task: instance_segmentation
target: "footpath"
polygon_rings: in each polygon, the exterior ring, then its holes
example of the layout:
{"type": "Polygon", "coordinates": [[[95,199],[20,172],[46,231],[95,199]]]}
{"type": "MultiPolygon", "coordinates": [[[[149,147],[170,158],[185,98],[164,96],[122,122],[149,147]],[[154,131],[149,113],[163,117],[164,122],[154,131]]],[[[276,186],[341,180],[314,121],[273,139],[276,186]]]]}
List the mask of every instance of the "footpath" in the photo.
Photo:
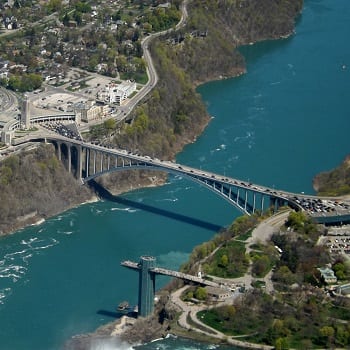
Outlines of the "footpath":
{"type": "MultiPolygon", "coordinates": [[[[202,310],[206,310],[211,307],[205,304],[196,305],[187,303],[181,300],[181,296],[189,286],[184,286],[171,294],[171,302],[181,309],[181,314],[178,320],[178,325],[184,329],[206,335],[207,336],[227,342],[229,344],[244,348],[269,350],[275,348],[272,346],[251,343],[232,337],[230,337],[206,325],[197,317],[197,313],[202,310]]],[[[274,232],[278,231],[280,227],[284,224],[288,217],[290,210],[276,214],[260,223],[253,231],[251,236],[245,242],[248,255],[251,250],[251,245],[258,243],[266,243],[274,232]]],[[[249,288],[253,280],[251,273],[251,269],[249,269],[247,273],[242,277],[234,279],[226,279],[227,284],[242,284],[249,288]]],[[[273,292],[273,286],[271,280],[271,272],[266,275],[264,279],[266,286],[266,292],[269,293],[273,292]]],[[[232,297],[221,303],[232,304],[234,298],[240,294],[235,293],[232,297]]],[[[221,277],[219,281],[223,281],[221,277]]]]}

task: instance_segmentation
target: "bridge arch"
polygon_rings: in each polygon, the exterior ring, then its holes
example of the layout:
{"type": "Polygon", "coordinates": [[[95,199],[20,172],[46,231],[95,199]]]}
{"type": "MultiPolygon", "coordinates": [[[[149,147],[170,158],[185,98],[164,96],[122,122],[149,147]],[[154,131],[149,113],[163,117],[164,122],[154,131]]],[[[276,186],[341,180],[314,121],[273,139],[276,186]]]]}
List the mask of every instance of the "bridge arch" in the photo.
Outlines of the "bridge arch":
{"type": "Polygon", "coordinates": [[[61,150],[60,144],[65,144],[69,159],[68,166],[69,171],[75,170],[76,177],[83,183],[107,173],[136,169],[156,170],[174,174],[178,174],[207,188],[223,198],[242,212],[249,215],[258,211],[263,212],[270,208],[274,211],[283,206],[287,205],[293,209],[304,211],[317,222],[329,225],[350,222],[350,202],[337,198],[328,198],[282,191],[244,181],[203,170],[150,157],[132,153],[125,150],[110,148],[75,139],[68,138],[57,134],[42,133],[33,137],[27,136],[15,141],[14,146],[21,143],[37,141],[56,144],[56,151],[61,150]],[[328,205],[329,213],[324,210],[328,205]]]}
{"type": "Polygon", "coordinates": [[[96,173],[89,173],[89,176],[83,178],[83,182],[86,183],[91,180],[109,173],[133,170],[149,170],[166,172],[173,175],[179,175],[206,188],[215,194],[223,198],[243,213],[249,215],[259,212],[263,212],[269,209],[276,211],[280,207],[288,205],[289,206],[294,206],[295,209],[299,210],[298,206],[293,204],[286,198],[282,198],[256,190],[236,185],[229,184],[227,180],[210,178],[205,175],[191,174],[187,174],[179,169],[170,169],[161,165],[148,162],[132,162],[132,160],[126,160],[122,157],[123,160],[116,160],[116,165],[110,168],[95,172],[96,173]]]}

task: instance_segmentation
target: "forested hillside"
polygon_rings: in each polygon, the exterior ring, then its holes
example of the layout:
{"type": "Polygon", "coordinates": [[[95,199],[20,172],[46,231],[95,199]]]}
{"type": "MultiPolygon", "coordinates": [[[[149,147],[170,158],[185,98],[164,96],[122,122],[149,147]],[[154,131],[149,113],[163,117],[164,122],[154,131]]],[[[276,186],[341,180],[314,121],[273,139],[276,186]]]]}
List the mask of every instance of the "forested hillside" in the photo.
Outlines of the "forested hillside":
{"type": "Polygon", "coordinates": [[[318,193],[319,195],[330,196],[336,196],[350,194],[350,156],[347,156],[343,163],[335,169],[325,172],[321,173],[314,177],[313,184],[314,188],[318,193]]]}
{"type": "Polygon", "coordinates": [[[7,232],[35,222],[40,218],[54,215],[67,209],[92,197],[92,194],[87,187],[82,187],[70,173],[69,175],[60,161],[56,158],[53,147],[49,145],[41,145],[39,148],[31,152],[12,156],[0,163],[0,191],[1,195],[0,206],[0,235],[7,232]]]}

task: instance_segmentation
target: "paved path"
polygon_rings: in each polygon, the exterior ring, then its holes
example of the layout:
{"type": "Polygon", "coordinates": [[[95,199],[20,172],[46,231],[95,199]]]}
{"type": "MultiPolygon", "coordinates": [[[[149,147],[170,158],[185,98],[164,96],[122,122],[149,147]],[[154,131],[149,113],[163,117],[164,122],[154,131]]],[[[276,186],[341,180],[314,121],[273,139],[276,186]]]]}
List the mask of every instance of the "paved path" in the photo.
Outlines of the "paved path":
{"type": "MultiPolygon", "coordinates": [[[[197,314],[199,311],[209,309],[208,305],[203,304],[197,305],[190,304],[182,301],[180,298],[182,294],[189,286],[184,286],[171,294],[171,301],[181,309],[181,314],[178,320],[178,325],[185,329],[194,331],[218,339],[225,340],[230,344],[242,347],[256,349],[272,349],[275,347],[245,342],[232,337],[230,337],[202,323],[200,319],[198,319],[197,314]],[[192,323],[199,324],[197,329],[192,323]],[[191,325],[188,321],[189,317],[191,320],[191,325]]],[[[286,210],[270,217],[258,225],[252,232],[252,236],[248,238],[246,242],[248,254],[251,250],[250,245],[258,243],[264,243],[268,242],[272,234],[277,231],[284,224],[288,217],[290,210],[286,210]]],[[[249,287],[253,279],[249,270],[243,277],[232,279],[226,279],[227,283],[243,284],[249,287]]],[[[273,290],[273,286],[271,280],[272,270],[265,276],[264,280],[266,284],[266,292],[271,293],[273,290]]],[[[232,304],[233,298],[231,298],[224,303],[228,304],[232,304]]],[[[219,279],[214,277],[214,279],[222,280],[224,279],[219,279]]],[[[215,307],[215,305],[210,307],[215,307]]]]}
{"type": "Polygon", "coordinates": [[[175,304],[180,308],[182,312],[178,320],[179,326],[185,329],[197,332],[213,338],[215,338],[233,345],[247,348],[256,349],[270,350],[275,347],[245,342],[228,336],[202,323],[197,317],[197,313],[202,310],[208,309],[208,306],[203,304],[201,305],[190,305],[184,302],[180,298],[181,294],[190,286],[184,286],[171,294],[171,301],[175,304]],[[198,324],[200,328],[194,327],[192,323],[198,324]],[[192,321],[190,325],[188,322],[188,318],[192,321]]]}

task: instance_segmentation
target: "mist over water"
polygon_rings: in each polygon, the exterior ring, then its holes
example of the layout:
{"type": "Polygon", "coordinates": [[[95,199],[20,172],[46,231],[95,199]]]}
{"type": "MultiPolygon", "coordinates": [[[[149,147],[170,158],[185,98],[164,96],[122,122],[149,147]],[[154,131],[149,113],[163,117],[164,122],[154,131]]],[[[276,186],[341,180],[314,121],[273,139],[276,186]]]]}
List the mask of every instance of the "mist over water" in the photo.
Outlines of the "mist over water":
{"type": "MultiPolygon", "coordinates": [[[[155,256],[159,266],[177,270],[187,259],[194,246],[208,240],[221,228],[230,224],[240,213],[213,193],[179,176],[170,176],[167,184],[161,187],[131,192],[110,201],[102,201],[81,206],[50,219],[40,225],[27,228],[0,240],[0,348],[6,350],[36,349],[53,350],[60,349],[66,340],[77,334],[92,331],[101,325],[114,320],[117,305],[125,299],[132,305],[137,303],[137,274],[120,266],[121,261],[127,259],[138,261],[139,257],[146,254],[155,256]]],[[[299,192],[313,192],[311,179],[318,172],[336,167],[350,151],[349,126],[350,57],[349,34],[350,2],[346,0],[306,0],[304,12],[297,25],[296,35],[285,40],[266,42],[242,48],[247,58],[248,74],[238,78],[207,84],[199,88],[213,119],[197,142],[188,146],[177,158],[178,162],[264,185],[299,192]]],[[[211,349],[214,345],[200,344],[177,338],[170,338],[141,346],[136,349],[211,349]]],[[[93,345],[97,349],[131,349],[125,344],[104,341],[93,345]]],[[[157,279],[157,288],[163,286],[169,279],[164,277],[157,279]]]]}

